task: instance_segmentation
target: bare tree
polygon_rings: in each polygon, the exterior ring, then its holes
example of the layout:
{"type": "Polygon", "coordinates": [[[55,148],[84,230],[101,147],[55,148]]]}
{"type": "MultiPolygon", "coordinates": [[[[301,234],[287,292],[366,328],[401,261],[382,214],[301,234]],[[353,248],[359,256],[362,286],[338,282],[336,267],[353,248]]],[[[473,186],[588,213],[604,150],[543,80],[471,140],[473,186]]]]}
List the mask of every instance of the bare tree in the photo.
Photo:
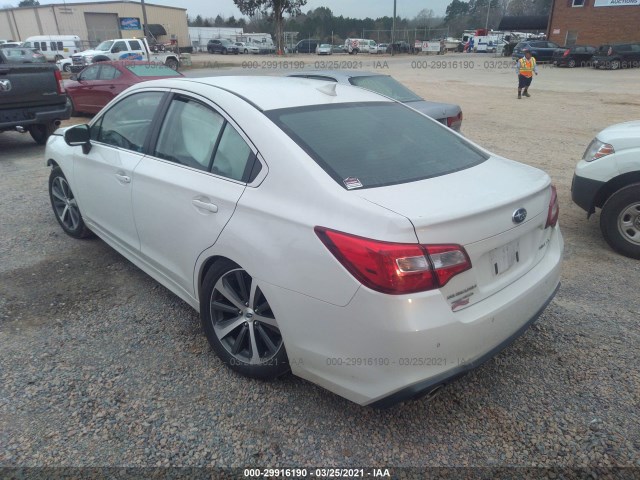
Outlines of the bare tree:
{"type": "Polygon", "coordinates": [[[283,37],[284,15],[286,13],[290,15],[297,15],[301,13],[301,7],[307,4],[307,0],[234,0],[235,4],[243,14],[253,16],[257,11],[261,11],[265,14],[267,14],[275,21],[276,27],[276,39],[278,52],[282,52],[284,41],[283,37]]]}

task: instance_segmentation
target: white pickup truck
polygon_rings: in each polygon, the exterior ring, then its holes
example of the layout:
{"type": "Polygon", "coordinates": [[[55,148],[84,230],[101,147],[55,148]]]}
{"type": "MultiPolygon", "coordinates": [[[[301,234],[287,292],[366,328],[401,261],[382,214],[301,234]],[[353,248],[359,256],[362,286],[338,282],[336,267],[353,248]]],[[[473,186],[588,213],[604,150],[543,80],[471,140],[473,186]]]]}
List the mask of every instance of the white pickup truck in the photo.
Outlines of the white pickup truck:
{"type": "Polygon", "coordinates": [[[180,64],[179,54],[171,52],[162,52],[154,53],[149,46],[146,39],[116,39],[106,40],[102,42],[94,49],[82,51],[72,56],[72,62],[71,71],[75,73],[80,71],[90,64],[102,61],[127,60],[145,60],[153,62],[161,63],[177,71],[180,64]]]}

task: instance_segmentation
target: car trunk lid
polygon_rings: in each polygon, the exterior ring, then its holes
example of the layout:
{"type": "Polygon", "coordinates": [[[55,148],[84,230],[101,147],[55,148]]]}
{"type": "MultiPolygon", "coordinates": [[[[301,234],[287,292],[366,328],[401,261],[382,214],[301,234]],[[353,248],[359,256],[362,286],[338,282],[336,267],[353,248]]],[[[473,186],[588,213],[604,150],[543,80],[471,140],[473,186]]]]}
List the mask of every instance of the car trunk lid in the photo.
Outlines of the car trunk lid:
{"type": "Polygon", "coordinates": [[[406,217],[413,223],[418,242],[422,244],[460,244],[466,249],[472,264],[472,269],[452,279],[442,290],[454,309],[460,309],[484,299],[523,275],[539,262],[544,255],[551,229],[545,229],[550,199],[550,179],[543,171],[501,158],[492,158],[474,167],[443,176],[416,182],[357,191],[363,198],[406,217]],[[516,211],[522,213],[522,209],[526,210],[526,218],[515,218],[516,211]]]}

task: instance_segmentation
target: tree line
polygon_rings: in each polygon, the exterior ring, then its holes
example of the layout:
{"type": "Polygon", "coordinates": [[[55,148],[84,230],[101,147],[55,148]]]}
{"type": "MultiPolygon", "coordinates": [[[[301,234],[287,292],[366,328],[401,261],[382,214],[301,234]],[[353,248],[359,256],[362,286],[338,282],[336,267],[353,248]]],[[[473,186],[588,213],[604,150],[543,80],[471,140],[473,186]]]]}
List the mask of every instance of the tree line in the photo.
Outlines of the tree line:
{"type": "MultiPolygon", "coordinates": [[[[312,38],[328,43],[341,44],[345,38],[365,36],[383,42],[389,42],[394,19],[389,16],[374,18],[356,18],[337,16],[327,7],[319,7],[303,13],[302,8],[308,0],[233,0],[243,15],[247,15],[249,19],[231,17],[225,18],[219,15],[214,18],[204,18],[200,15],[189,19],[190,26],[243,28],[246,33],[263,32],[274,34],[279,47],[282,46],[283,32],[298,32],[297,39],[312,38]]],[[[445,16],[438,18],[431,9],[423,9],[413,18],[396,17],[396,32],[419,30],[424,41],[442,37],[445,31],[448,36],[459,37],[465,29],[483,28],[486,24],[491,30],[497,28],[504,15],[549,15],[552,0],[452,0],[446,10],[445,16]]],[[[396,39],[404,39],[401,34],[396,39]]]]}

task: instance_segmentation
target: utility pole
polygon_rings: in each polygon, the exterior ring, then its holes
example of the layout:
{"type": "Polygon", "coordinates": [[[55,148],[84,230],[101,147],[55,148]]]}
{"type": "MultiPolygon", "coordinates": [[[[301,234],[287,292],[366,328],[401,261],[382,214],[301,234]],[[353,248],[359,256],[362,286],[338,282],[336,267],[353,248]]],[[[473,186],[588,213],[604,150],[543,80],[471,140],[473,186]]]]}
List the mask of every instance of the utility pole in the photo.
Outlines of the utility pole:
{"type": "MultiPolygon", "coordinates": [[[[487,15],[486,19],[485,30],[488,30],[488,26],[489,18],[490,8],[491,0],[488,0],[488,4],[487,15]]],[[[141,0],[143,1],[145,0],[141,0]]]]}
{"type": "Polygon", "coordinates": [[[148,35],[147,33],[148,29],[148,24],[146,8],[144,0],[141,0],[141,5],[143,17],[143,34],[146,39],[148,35]]]}
{"type": "Polygon", "coordinates": [[[396,0],[394,0],[393,17],[392,27],[391,44],[391,51],[393,57],[394,55],[394,47],[395,37],[396,17],[396,0]]]}

